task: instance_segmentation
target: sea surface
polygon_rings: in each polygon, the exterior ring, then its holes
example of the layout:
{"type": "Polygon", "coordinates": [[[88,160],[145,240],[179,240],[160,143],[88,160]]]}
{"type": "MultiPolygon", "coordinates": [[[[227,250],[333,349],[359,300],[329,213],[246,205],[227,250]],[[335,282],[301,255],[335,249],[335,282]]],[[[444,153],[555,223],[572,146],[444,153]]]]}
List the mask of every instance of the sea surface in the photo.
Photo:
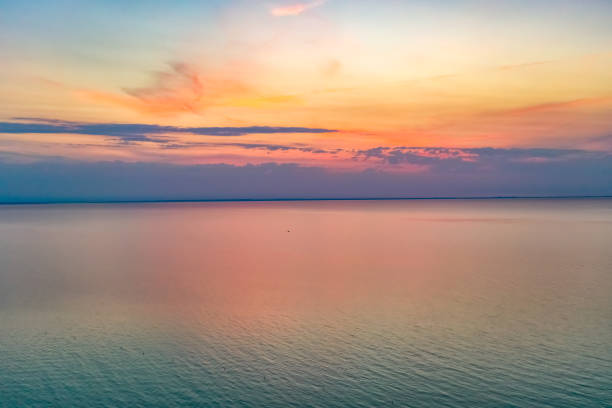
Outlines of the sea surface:
{"type": "Polygon", "coordinates": [[[491,200],[447,200],[17,205],[0,206],[0,407],[612,407],[612,199],[495,199],[491,200]]]}

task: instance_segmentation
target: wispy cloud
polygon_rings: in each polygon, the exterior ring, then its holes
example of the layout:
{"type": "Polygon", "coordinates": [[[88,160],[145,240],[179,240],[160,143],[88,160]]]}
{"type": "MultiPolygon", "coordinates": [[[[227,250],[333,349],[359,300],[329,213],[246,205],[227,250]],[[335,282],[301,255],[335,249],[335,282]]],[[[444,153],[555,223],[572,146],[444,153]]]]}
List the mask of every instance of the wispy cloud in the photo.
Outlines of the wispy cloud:
{"type": "Polygon", "coordinates": [[[270,14],[277,17],[292,16],[299,15],[308,10],[315,8],[324,4],[327,0],[317,0],[309,2],[301,3],[296,3],[280,6],[275,6],[270,9],[270,14]]]}
{"type": "Polygon", "coordinates": [[[537,66],[550,64],[559,62],[562,60],[543,60],[541,61],[536,61],[517,64],[513,64],[501,65],[491,69],[491,70],[496,71],[494,70],[501,71],[506,71],[520,69],[529,68],[537,66]]]}
{"type": "Polygon", "coordinates": [[[156,116],[189,113],[200,114],[208,108],[221,106],[252,107],[262,108],[288,104],[293,105],[301,103],[301,98],[296,95],[262,93],[247,83],[246,74],[241,71],[240,64],[235,64],[216,71],[211,69],[205,70],[184,62],[171,62],[166,70],[154,72],[150,84],[139,87],[123,87],[120,92],[108,91],[85,88],[72,89],[64,85],[80,98],[156,116]]]}
{"type": "Polygon", "coordinates": [[[179,62],[171,62],[167,70],[155,72],[152,83],[144,87],[126,87],[122,89],[123,93],[102,91],[87,89],[77,89],[75,93],[90,100],[114,105],[145,113],[162,114],[172,114],[184,112],[199,113],[204,109],[228,99],[242,97],[253,94],[246,84],[239,80],[224,77],[220,74],[209,73],[205,74],[190,64],[179,62]]]}
{"type": "Polygon", "coordinates": [[[141,88],[128,88],[124,89],[127,94],[132,96],[147,105],[167,108],[172,107],[179,110],[192,111],[197,111],[199,103],[203,97],[205,90],[203,80],[196,70],[186,64],[180,63],[174,63],[170,65],[170,70],[156,73],[156,80],[152,86],[141,88]]]}
{"type": "Polygon", "coordinates": [[[205,136],[222,136],[226,137],[237,136],[242,136],[250,134],[278,134],[301,133],[325,133],[336,132],[336,130],[319,128],[295,127],[254,126],[234,127],[188,127],[166,126],[146,124],[104,123],[95,123],[64,121],[55,119],[33,118],[13,118],[15,122],[0,122],[0,133],[11,134],[74,134],[107,136],[120,139],[124,142],[137,142],[141,141],[164,142],[169,140],[163,136],[171,134],[187,134],[205,136]]]}
{"type": "Polygon", "coordinates": [[[568,109],[601,104],[607,104],[612,102],[612,97],[608,96],[603,97],[597,97],[583,98],[568,100],[544,103],[522,107],[501,112],[501,114],[510,115],[518,115],[531,113],[564,109],[568,109]]]}

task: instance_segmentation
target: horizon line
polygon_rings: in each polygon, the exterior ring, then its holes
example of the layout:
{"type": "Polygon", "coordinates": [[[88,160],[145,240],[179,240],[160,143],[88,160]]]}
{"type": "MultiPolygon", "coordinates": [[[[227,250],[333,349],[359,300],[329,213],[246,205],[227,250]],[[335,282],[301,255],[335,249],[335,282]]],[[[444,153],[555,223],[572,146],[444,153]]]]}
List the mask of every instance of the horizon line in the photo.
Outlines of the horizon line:
{"type": "Polygon", "coordinates": [[[519,195],[513,196],[505,196],[448,196],[434,197],[430,196],[410,197],[349,197],[345,198],[335,197],[327,198],[323,197],[317,198],[230,198],[208,199],[151,199],[133,200],[129,199],[123,200],[114,199],[104,200],[99,199],[93,200],[82,199],[66,200],[32,201],[0,201],[0,206],[17,205],[52,205],[75,204],[120,204],[175,203],[236,202],[300,202],[323,201],[387,201],[420,200],[501,200],[524,199],[611,199],[612,195],[575,195],[523,196],[519,195]]]}

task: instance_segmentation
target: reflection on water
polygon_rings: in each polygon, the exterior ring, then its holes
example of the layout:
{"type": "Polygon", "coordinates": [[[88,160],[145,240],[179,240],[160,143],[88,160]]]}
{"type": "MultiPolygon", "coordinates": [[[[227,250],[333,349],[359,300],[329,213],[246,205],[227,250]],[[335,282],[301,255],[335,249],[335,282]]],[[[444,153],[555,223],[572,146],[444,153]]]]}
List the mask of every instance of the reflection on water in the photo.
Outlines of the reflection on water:
{"type": "Polygon", "coordinates": [[[209,203],[0,206],[0,406],[394,406],[612,406],[612,199],[578,200],[437,200],[341,202],[209,203]]]}

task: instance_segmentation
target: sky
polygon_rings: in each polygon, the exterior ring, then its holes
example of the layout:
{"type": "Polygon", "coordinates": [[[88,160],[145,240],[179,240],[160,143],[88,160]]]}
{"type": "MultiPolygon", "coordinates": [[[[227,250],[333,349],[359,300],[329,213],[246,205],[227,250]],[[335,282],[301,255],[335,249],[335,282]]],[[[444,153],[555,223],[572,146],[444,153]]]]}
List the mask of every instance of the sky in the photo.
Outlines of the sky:
{"type": "Polygon", "coordinates": [[[612,195],[612,2],[605,0],[442,0],[438,1],[292,0],[70,1],[64,0],[23,2],[0,0],[0,202],[108,200],[509,196],[612,195]]]}

